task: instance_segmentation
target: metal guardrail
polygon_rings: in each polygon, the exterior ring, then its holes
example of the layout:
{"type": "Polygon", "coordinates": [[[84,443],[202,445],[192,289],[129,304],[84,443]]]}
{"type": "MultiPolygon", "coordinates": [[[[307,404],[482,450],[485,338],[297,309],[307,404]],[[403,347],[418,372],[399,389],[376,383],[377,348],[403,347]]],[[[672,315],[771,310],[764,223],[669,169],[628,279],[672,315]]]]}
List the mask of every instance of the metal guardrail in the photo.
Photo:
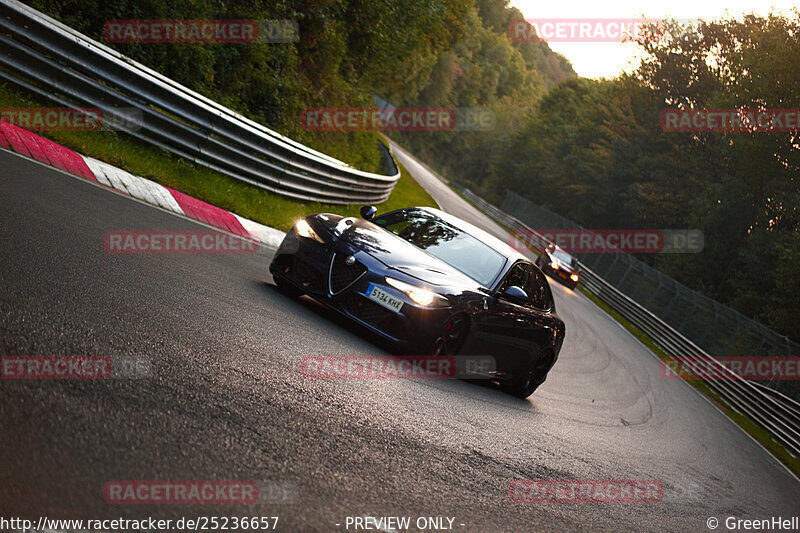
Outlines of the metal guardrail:
{"type": "Polygon", "coordinates": [[[15,0],[0,0],[0,78],[63,105],[96,107],[109,118],[120,116],[120,111],[134,109],[141,117],[141,124],[136,126],[120,121],[117,127],[136,138],[234,178],[282,195],[302,200],[330,203],[381,203],[387,199],[400,175],[399,169],[385,146],[384,163],[391,175],[382,175],[356,170],[342,162],[300,144],[246,118],[15,0]]]}
{"type": "MultiPolygon", "coordinates": [[[[800,357],[800,344],[730,307],[692,289],[629,253],[591,253],[577,252],[572,254],[587,268],[669,325],[704,351],[715,356],[739,354],[751,354],[759,356],[800,357]]],[[[581,225],[507,189],[505,199],[498,209],[534,228],[546,228],[548,233],[561,230],[569,232],[586,230],[581,225]]],[[[800,380],[784,379],[776,372],[772,379],[757,382],[800,402],[800,380]]]]}
{"type": "MultiPolygon", "coordinates": [[[[753,381],[746,380],[731,371],[665,322],[606,282],[580,262],[581,284],[590,292],[646,334],[669,355],[681,361],[701,362],[724,379],[703,381],[707,386],[716,393],[735,410],[747,417],[767,431],[795,457],[800,457],[800,403],[778,392],[753,381]]],[[[538,235],[534,230],[516,218],[495,207],[467,189],[460,189],[463,195],[487,214],[511,230],[538,235]]]]}

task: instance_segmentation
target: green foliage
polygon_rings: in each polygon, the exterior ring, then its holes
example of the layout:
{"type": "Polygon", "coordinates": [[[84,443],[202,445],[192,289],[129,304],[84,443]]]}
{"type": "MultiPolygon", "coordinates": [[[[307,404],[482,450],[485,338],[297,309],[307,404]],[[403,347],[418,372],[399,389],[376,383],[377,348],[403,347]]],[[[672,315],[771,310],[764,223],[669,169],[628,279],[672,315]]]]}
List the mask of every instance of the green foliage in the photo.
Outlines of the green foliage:
{"type": "MultiPolygon", "coordinates": [[[[505,0],[474,0],[476,4],[459,0],[245,0],[222,2],[215,0],[113,0],[31,0],[33,7],[102,42],[104,24],[110,20],[229,19],[292,19],[299,24],[299,41],[292,44],[260,42],[241,44],[203,43],[133,43],[108,45],[196,91],[294,139],[339,158],[362,170],[380,171],[380,154],[376,149],[377,131],[323,132],[306,130],[299,122],[303,109],[317,107],[372,107],[375,94],[399,105],[482,106],[498,112],[498,131],[507,131],[527,114],[549,84],[575,74],[567,62],[542,43],[510,43],[506,34],[509,19],[522,17],[517,10],[508,8],[505,0]],[[548,70],[544,79],[539,71],[548,70]]],[[[455,145],[456,153],[475,161],[475,145],[485,143],[486,135],[452,135],[436,140],[455,145]]]]}
{"type": "Polygon", "coordinates": [[[435,166],[492,199],[501,200],[507,187],[585,226],[597,228],[697,228],[705,233],[705,250],[699,254],[647,256],[641,258],[684,283],[798,340],[800,312],[800,241],[800,134],[775,132],[683,133],[663,132],[659,114],[666,108],[800,108],[800,12],[790,16],[746,16],[742,18],[704,22],[692,28],[672,22],[664,29],[653,26],[639,41],[645,55],[638,72],[612,80],[569,79],[549,90],[519,125],[472,145],[467,135],[450,145],[431,143],[435,166]],[[474,148],[476,155],[450,148],[460,143],[474,148]]]}
{"type": "Polygon", "coordinates": [[[509,22],[524,15],[505,0],[238,0],[234,4],[212,0],[116,0],[32,0],[32,6],[101,41],[104,22],[114,19],[293,19],[300,25],[300,39],[293,44],[117,44],[111,46],[193,89],[291,137],[365,170],[380,170],[376,132],[317,132],[303,129],[298,118],[306,107],[371,106],[375,94],[397,105],[484,109],[493,113],[497,123],[490,131],[409,132],[393,134],[441,173],[498,201],[507,187],[586,226],[601,228],[700,228],[706,236],[702,254],[643,257],[667,274],[797,339],[800,310],[800,135],[796,133],[667,133],[659,127],[660,112],[666,108],[800,107],[800,13],[705,21],[692,28],[673,21],[662,27],[653,26],[638,40],[645,57],[637,72],[611,81],[578,80],[568,62],[542,42],[512,42],[508,36],[509,22]]]}
{"type": "MultiPolygon", "coordinates": [[[[688,205],[687,221],[706,233],[706,251],[698,257],[677,257],[657,263],[664,270],[690,285],[701,288],[718,299],[786,334],[798,338],[797,324],[800,312],[796,279],[800,273],[800,248],[797,243],[800,226],[800,135],[796,133],[755,133],[672,134],[678,143],[684,143],[700,178],[695,200],[688,205]]],[[[658,99],[671,105],[717,108],[798,108],[800,104],[800,15],[796,10],[793,17],[747,15],[743,19],[702,22],[695,31],[677,29],[667,35],[668,39],[642,43],[648,55],[637,76],[640,82],[651,89],[658,99]]]]}
{"type": "Polygon", "coordinates": [[[376,149],[378,132],[317,132],[303,129],[300,120],[302,110],[311,107],[349,107],[372,106],[372,94],[414,96],[416,84],[430,73],[437,57],[457,40],[463,30],[463,19],[467,6],[458,0],[423,1],[413,0],[239,0],[235,2],[221,2],[213,0],[116,0],[33,0],[32,6],[101,42],[105,22],[117,19],[291,19],[299,24],[299,41],[295,43],[148,43],[108,44],[113,48],[198,92],[288,136],[344,160],[355,167],[370,171],[380,171],[380,152],[376,149]]]}
{"type": "Polygon", "coordinates": [[[561,56],[551,51],[546,43],[513,43],[508,36],[508,24],[512,19],[524,17],[516,8],[508,8],[506,0],[479,0],[464,15],[464,35],[452,48],[438,55],[435,65],[431,73],[415,83],[420,89],[416,97],[403,98],[400,94],[394,104],[413,106],[438,106],[479,109],[494,113],[495,125],[489,131],[465,130],[442,132],[408,132],[396,135],[419,156],[431,162],[440,172],[458,176],[461,181],[482,182],[500,155],[499,150],[510,136],[524,126],[547,88],[564,79],[574,78],[575,74],[568,62],[561,56]]]}

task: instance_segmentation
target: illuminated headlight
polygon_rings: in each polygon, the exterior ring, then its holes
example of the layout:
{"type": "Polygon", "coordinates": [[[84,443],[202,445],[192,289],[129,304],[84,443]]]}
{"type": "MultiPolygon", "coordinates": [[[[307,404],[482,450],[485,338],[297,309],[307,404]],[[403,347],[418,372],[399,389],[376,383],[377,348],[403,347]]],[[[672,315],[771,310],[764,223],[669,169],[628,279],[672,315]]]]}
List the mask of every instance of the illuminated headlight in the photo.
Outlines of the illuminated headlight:
{"type": "Polygon", "coordinates": [[[415,286],[390,277],[385,277],[386,282],[393,287],[403,292],[412,300],[419,305],[427,307],[443,307],[449,305],[449,301],[444,297],[431,291],[424,289],[415,286]]]}
{"type": "Polygon", "coordinates": [[[556,261],[551,261],[550,266],[551,268],[555,270],[559,269],[558,263],[554,262],[556,261]]]}
{"type": "Polygon", "coordinates": [[[305,219],[301,219],[296,223],[295,228],[298,235],[302,237],[312,239],[321,243],[323,242],[310,225],[305,219]]]}
{"type": "Polygon", "coordinates": [[[570,275],[570,278],[571,280],[577,282],[578,280],[578,275],[574,273],[570,275]]]}

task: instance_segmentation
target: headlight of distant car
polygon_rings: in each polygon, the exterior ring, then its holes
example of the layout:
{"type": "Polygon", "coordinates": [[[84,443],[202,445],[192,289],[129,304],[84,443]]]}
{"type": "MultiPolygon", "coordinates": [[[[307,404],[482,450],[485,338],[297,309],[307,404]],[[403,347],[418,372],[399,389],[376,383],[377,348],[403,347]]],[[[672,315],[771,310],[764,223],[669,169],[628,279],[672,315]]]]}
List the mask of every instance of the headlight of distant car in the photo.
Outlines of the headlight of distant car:
{"type": "Polygon", "coordinates": [[[431,291],[424,289],[415,286],[390,277],[385,277],[386,282],[390,285],[403,292],[412,300],[419,305],[427,307],[444,307],[449,305],[449,301],[444,297],[431,291]]]}
{"type": "Polygon", "coordinates": [[[295,224],[295,229],[298,235],[302,237],[312,239],[318,242],[322,243],[322,240],[316,233],[310,225],[305,219],[301,219],[295,224]]]}
{"type": "Polygon", "coordinates": [[[550,266],[552,269],[557,270],[559,267],[557,262],[553,261],[551,261],[550,266]]]}
{"type": "Polygon", "coordinates": [[[577,273],[572,273],[570,277],[571,280],[577,282],[579,278],[577,273]]]}

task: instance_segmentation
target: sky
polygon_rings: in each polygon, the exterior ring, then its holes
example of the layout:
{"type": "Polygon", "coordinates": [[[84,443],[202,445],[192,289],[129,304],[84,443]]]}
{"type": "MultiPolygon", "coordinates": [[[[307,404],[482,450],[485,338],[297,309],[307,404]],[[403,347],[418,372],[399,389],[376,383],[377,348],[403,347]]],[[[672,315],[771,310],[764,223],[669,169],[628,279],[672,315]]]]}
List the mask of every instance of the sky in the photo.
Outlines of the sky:
{"type": "MultiPolygon", "coordinates": [[[[764,16],[771,11],[788,14],[793,8],[800,6],[800,0],[673,0],[661,3],[646,3],[630,0],[613,0],[606,2],[595,0],[552,1],[530,0],[510,0],[510,5],[518,8],[527,19],[627,19],[644,17],[655,19],[669,17],[682,20],[702,18],[711,19],[723,17],[727,15],[738,16],[751,11],[764,16]]],[[[637,65],[637,47],[632,43],[582,42],[550,42],[549,46],[566,57],[580,76],[592,78],[615,77],[624,70],[630,70],[637,65]]]]}

